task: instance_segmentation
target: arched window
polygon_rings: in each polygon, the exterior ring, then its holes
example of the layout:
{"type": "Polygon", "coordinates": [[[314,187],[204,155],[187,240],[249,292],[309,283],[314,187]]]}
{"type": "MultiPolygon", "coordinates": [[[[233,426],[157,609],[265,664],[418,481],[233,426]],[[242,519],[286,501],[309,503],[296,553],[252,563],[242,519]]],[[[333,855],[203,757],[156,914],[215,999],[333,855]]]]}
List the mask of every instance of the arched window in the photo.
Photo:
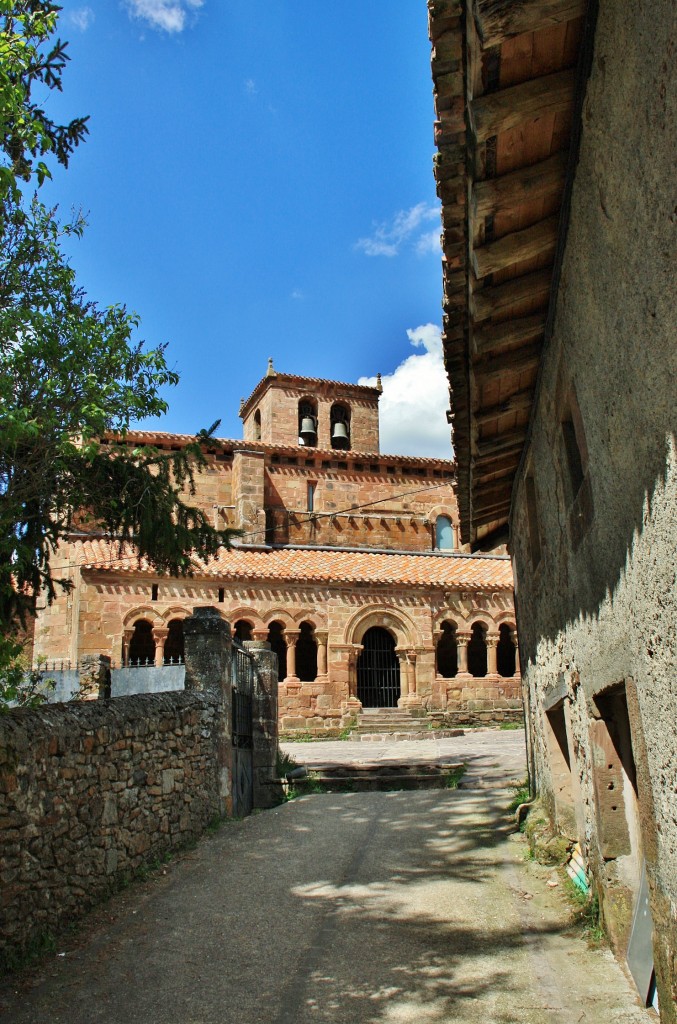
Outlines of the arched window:
{"type": "Polygon", "coordinates": [[[332,406],[330,416],[330,429],[331,445],[333,449],[347,450],[351,448],[350,425],[350,411],[348,407],[337,403],[332,406]]]}
{"type": "Polygon", "coordinates": [[[129,646],[128,660],[130,665],[154,665],[156,646],[152,631],[153,628],[151,622],[145,619],[139,619],[134,624],[134,631],[129,646]]]}
{"type": "Polygon", "coordinates": [[[297,641],[296,654],[296,668],[298,677],[302,681],[315,681],[317,674],[317,646],[312,625],[306,621],[300,624],[300,633],[297,641]]]}
{"type": "Polygon", "coordinates": [[[487,660],[486,627],[481,623],[477,622],[472,625],[472,635],[467,647],[468,661],[468,670],[470,674],[475,677],[484,677],[487,673],[487,660]]]}
{"type": "Polygon", "coordinates": [[[497,670],[499,675],[505,677],[511,677],[515,675],[516,662],[515,651],[515,645],[512,638],[512,630],[510,626],[504,623],[499,628],[499,641],[497,647],[497,670]]]}
{"type": "Polygon", "coordinates": [[[238,620],[234,626],[234,636],[240,643],[252,640],[252,624],[245,620],[238,620]]]}
{"type": "Polygon", "coordinates": [[[454,544],[453,526],[450,518],[444,514],[437,517],[435,527],[435,547],[439,550],[453,550],[454,544]]]}
{"type": "Polygon", "coordinates": [[[261,415],[260,410],[257,409],[254,414],[253,422],[254,426],[254,441],[261,441],[261,433],[262,429],[261,424],[261,415]]]}
{"type": "Polygon", "coordinates": [[[317,447],[317,407],[315,403],[309,399],[304,399],[299,402],[298,409],[298,426],[299,444],[309,447],[317,447]]]}
{"type": "Polygon", "coordinates": [[[164,650],[164,664],[182,664],[184,660],[184,646],[183,623],[182,619],[172,619],[168,624],[168,634],[165,641],[164,650]]]}
{"type": "Polygon", "coordinates": [[[458,657],[456,631],[456,627],[453,623],[445,622],[442,625],[442,634],[438,642],[437,649],[437,669],[438,675],[444,678],[452,678],[456,676],[458,669],[458,657]]]}
{"type": "Polygon", "coordinates": [[[284,625],[278,621],[274,621],[269,625],[268,638],[272,651],[277,654],[278,660],[278,681],[283,681],[286,677],[286,644],[284,638],[284,625]]]}

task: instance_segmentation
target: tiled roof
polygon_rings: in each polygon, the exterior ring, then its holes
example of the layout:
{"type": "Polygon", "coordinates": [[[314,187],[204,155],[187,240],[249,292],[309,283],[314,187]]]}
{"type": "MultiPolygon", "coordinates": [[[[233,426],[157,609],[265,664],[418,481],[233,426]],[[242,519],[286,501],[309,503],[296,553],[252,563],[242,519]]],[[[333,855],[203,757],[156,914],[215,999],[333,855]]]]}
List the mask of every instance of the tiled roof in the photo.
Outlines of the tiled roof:
{"type": "MultiPolygon", "coordinates": [[[[298,445],[276,445],[240,439],[217,438],[214,443],[222,446],[227,451],[243,450],[310,458],[315,457],[325,459],[363,461],[383,461],[396,462],[408,465],[421,465],[439,466],[451,470],[455,464],[452,460],[374,452],[363,452],[355,450],[345,450],[310,448],[298,445]]],[[[186,445],[196,440],[194,435],[155,431],[128,431],[125,437],[126,441],[139,445],[146,443],[153,445],[169,444],[186,445]]],[[[115,436],[109,433],[107,437],[112,440],[115,436]]]]}
{"type": "MultiPolygon", "coordinates": [[[[485,589],[512,589],[513,581],[510,559],[506,557],[385,553],[366,551],[346,551],[322,549],[255,549],[233,548],[222,552],[208,564],[195,564],[195,576],[199,578],[215,578],[221,580],[278,581],[323,584],[343,584],[366,583],[395,586],[485,589]]],[[[154,570],[132,552],[120,552],[118,547],[102,540],[82,540],[81,565],[85,569],[118,573],[154,575],[154,570]]]]}

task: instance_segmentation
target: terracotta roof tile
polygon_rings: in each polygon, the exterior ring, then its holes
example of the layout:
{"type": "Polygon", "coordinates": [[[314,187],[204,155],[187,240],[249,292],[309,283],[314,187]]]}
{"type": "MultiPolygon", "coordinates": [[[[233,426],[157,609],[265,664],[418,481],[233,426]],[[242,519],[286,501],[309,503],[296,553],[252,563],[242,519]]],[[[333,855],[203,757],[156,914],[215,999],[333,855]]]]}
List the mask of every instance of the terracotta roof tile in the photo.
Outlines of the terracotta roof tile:
{"type": "MultiPolygon", "coordinates": [[[[195,564],[196,577],[224,580],[278,581],[326,584],[368,583],[393,586],[486,589],[512,589],[513,581],[511,563],[508,557],[408,554],[318,549],[254,549],[235,548],[223,551],[209,564],[195,564]]],[[[110,572],[154,575],[154,570],[130,550],[121,552],[117,546],[102,540],[81,540],[80,564],[85,569],[110,572]]]]}

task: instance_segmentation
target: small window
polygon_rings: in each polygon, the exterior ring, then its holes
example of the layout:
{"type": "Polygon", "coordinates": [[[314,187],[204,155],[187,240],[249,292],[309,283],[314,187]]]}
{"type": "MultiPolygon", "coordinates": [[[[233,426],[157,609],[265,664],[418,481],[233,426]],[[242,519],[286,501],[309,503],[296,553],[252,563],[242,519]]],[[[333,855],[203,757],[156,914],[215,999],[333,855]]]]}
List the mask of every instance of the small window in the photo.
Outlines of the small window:
{"type": "Polygon", "coordinates": [[[584,472],[580,449],[573,420],[570,416],[561,423],[563,438],[572,492],[572,496],[576,497],[581,487],[584,477],[584,472]]]}
{"type": "Polygon", "coordinates": [[[260,410],[256,410],[254,414],[253,424],[254,424],[253,438],[256,442],[261,440],[261,415],[260,410]]]}
{"type": "Polygon", "coordinates": [[[155,602],[158,600],[158,593],[159,591],[158,584],[154,583],[156,584],[152,584],[151,593],[151,600],[155,602]]]}
{"type": "Polygon", "coordinates": [[[435,527],[435,547],[439,550],[453,550],[454,546],[453,528],[451,520],[448,516],[442,515],[437,517],[435,527]]]}
{"type": "Polygon", "coordinates": [[[310,512],[314,511],[315,505],[315,498],[316,484],[310,481],[307,486],[307,510],[310,512]]]}
{"type": "Polygon", "coordinates": [[[218,589],[218,602],[220,603],[224,603],[225,599],[225,588],[222,587],[218,589]]]}
{"type": "Polygon", "coordinates": [[[380,468],[379,464],[370,464],[369,468],[371,473],[379,473],[380,469],[380,468]]]}

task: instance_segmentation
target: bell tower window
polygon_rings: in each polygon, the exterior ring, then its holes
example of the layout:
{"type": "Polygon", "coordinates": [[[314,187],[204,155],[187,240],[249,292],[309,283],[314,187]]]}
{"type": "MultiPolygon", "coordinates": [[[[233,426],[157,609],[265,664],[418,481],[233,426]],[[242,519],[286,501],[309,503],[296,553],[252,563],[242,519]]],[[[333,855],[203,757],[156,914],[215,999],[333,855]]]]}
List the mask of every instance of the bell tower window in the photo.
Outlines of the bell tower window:
{"type": "Polygon", "coordinates": [[[332,448],[342,450],[347,450],[351,448],[350,431],[350,411],[347,406],[340,404],[334,404],[331,409],[330,419],[331,427],[331,444],[332,448]]]}
{"type": "Polygon", "coordinates": [[[299,402],[298,411],[298,428],[299,444],[308,447],[317,447],[317,409],[312,401],[305,399],[299,402]]]}

